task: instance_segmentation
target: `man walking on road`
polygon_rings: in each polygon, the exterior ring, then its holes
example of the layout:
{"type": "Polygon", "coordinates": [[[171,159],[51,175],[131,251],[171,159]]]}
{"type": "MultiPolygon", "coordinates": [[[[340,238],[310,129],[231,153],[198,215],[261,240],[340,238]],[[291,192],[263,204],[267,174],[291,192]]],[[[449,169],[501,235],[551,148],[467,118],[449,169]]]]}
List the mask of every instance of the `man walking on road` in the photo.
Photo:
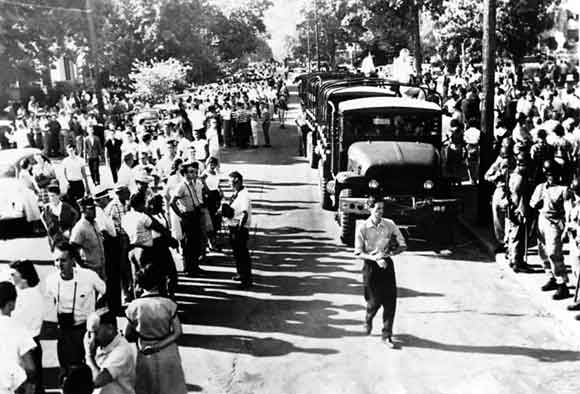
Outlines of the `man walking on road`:
{"type": "Polygon", "coordinates": [[[371,195],[367,201],[367,205],[371,213],[370,217],[364,221],[358,223],[356,231],[354,254],[356,258],[363,260],[363,274],[364,296],[367,303],[365,325],[365,334],[370,335],[372,331],[372,321],[381,306],[383,307],[383,325],[382,340],[392,348],[396,347],[392,339],[392,332],[395,314],[397,297],[397,291],[394,266],[391,256],[397,255],[406,250],[407,246],[404,238],[397,226],[392,220],[383,218],[384,202],[371,195]]]}

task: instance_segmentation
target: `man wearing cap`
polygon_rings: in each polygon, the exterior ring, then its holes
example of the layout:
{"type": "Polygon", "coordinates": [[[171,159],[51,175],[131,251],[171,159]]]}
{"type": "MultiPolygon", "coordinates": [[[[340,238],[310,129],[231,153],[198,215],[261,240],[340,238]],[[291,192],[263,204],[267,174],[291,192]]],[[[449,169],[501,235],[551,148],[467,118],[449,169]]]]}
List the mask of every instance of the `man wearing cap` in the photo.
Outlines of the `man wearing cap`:
{"type": "Polygon", "coordinates": [[[201,208],[203,204],[202,189],[202,185],[198,178],[198,163],[193,161],[183,163],[182,170],[185,178],[170,200],[170,205],[181,220],[184,237],[183,258],[185,270],[191,275],[198,274],[203,272],[199,266],[199,261],[202,254],[201,208]]]}
{"type": "Polygon", "coordinates": [[[95,221],[96,215],[96,207],[93,198],[86,197],[79,201],[82,214],[81,219],[76,223],[71,232],[70,243],[79,249],[82,260],[82,265],[96,272],[100,278],[105,279],[106,275],[105,270],[105,254],[102,235],[100,229],[95,221]]]}
{"type": "Polygon", "coordinates": [[[171,139],[167,139],[167,149],[165,153],[161,159],[157,162],[156,167],[159,175],[162,180],[167,179],[169,176],[173,162],[177,155],[177,140],[169,138],[171,139]]]}
{"type": "Polygon", "coordinates": [[[562,234],[565,227],[565,202],[571,198],[571,194],[568,188],[558,184],[557,167],[553,161],[546,161],[543,167],[546,178],[546,182],[539,184],[535,189],[530,201],[531,208],[539,210],[538,223],[538,252],[543,263],[548,280],[542,288],[543,291],[557,290],[553,297],[556,300],[568,298],[569,294],[567,284],[568,278],[562,248],[562,234]]]}
{"type": "Polygon", "coordinates": [[[60,241],[69,239],[71,230],[78,220],[80,215],[71,205],[66,202],[62,201],[60,188],[57,180],[55,180],[48,185],[47,189],[49,201],[45,206],[42,212],[42,218],[46,226],[49,239],[49,244],[52,251],[55,244],[60,241]]]}
{"type": "Polygon", "coordinates": [[[118,262],[118,266],[123,297],[126,302],[132,301],[133,291],[133,284],[132,275],[128,260],[129,243],[129,239],[122,225],[122,221],[127,212],[127,207],[130,194],[129,189],[125,186],[117,184],[114,190],[114,194],[111,200],[105,208],[105,214],[112,219],[118,238],[119,245],[118,262]]]}
{"type": "Polygon", "coordinates": [[[113,221],[112,217],[106,214],[105,209],[111,200],[110,196],[111,188],[98,186],[94,198],[96,206],[96,214],[95,221],[103,237],[103,242],[105,257],[105,266],[107,290],[107,299],[109,308],[116,313],[121,312],[121,298],[119,257],[120,251],[120,238],[113,221]]]}

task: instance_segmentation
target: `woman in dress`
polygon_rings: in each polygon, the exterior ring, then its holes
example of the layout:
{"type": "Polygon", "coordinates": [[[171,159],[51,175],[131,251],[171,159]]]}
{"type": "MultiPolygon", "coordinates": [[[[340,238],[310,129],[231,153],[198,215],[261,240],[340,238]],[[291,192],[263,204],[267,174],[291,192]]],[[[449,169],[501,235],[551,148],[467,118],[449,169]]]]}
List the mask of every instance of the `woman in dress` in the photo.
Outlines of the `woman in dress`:
{"type": "Polygon", "coordinates": [[[220,159],[220,148],[218,128],[218,122],[216,117],[212,117],[207,120],[206,138],[208,142],[209,157],[214,157],[220,159]]]}
{"type": "Polygon", "coordinates": [[[153,264],[145,267],[137,273],[137,283],[144,291],[141,297],[131,302],[126,309],[126,315],[128,322],[125,333],[126,339],[136,341],[138,350],[136,369],[137,382],[135,389],[136,394],[159,394],[163,393],[180,394],[186,394],[187,392],[184,374],[176,340],[180,337],[182,330],[181,324],[177,314],[177,304],[173,301],[160,295],[159,290],[161,284],[162,274],[159,267],[153,264]]]}
{"type": "Polygon", "coordinates": [[[27,260],[19,260],[11,263],[10,268],[12,280],[17,290],[17,297],[14,311],[12,313],[12,318],[19,322],[29,330],[37,346],[33,351],[33,359],[37,373],[35,379],[35,393],[38,394],[44,393],[42,374],[42,349],[40,341],[40,335],[45,311],[44,298],[39,288],[39,277],[35,268],[31,261],[27,260]]]}
{"type": "Polygon", "coordinates": [[[252,137],[252,141],[251,146],[255,148],[260,146],[260,124],[259,126],[261,115],[259,106],[253,101],[251,101],[250,104],[251,115],[250,116],[250,121],[252,137]]]}
{"type": "MultiPolygon", "coordinates": [[[[184,161],[180,158],[176,158],[173,162],[166,186],[166,205],[169,206],[169,202],[172,196],[183,182],[183,177],[181,174],[181,166],[184,161]]],[[[176,214],[173,209],[169,209],[169,220],[172,237],[179,241],[181,243],[183,239],[183,235],[180,218],[176,214]]]]}

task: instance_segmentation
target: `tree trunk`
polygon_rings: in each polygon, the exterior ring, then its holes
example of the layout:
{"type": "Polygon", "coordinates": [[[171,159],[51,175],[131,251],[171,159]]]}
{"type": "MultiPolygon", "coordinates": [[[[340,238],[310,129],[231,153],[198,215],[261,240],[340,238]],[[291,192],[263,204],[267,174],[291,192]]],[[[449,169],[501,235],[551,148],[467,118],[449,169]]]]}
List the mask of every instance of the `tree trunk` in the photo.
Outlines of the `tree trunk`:
{"type": "Polygon", "coordinates": [[[488,223],[491,216],[489,203],[491,196],[491,188],[489,183],[485,182],[483,176],[491,164],[494,115],[495,44],[496,12],[496,0],[484,0],[483,33],[483,83],[484,105],[482,114],[481,125],[482,134],[480,143],[481,152],[480,157],[478,201],[478,222],[481,224],[488,223]]]}

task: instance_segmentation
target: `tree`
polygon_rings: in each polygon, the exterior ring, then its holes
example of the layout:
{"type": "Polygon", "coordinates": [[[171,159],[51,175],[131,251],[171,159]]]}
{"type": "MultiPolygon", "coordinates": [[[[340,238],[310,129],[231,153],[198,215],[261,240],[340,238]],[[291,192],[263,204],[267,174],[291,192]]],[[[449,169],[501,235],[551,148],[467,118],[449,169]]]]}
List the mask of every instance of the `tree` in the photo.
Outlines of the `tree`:
{"type": "MultiPolygon", "coordinates": [[[[552,23],[549,8],[555,0],[497,0],[497,21],[496,30],[498,51],[504,52],[512,58],[517,65],[523,57],[537,46],[540,33],[550,28],[552,23]]],[[[476,57],[481,57],[482,3],[477,0],[445,0],[442,14],[437,21],[437,26],[439,30],[444,52],[451,48],[457,53],[461,52],[463,45],[468,53],[474,53],[476,57]]]]}
{"type": "Polygon", "coordinates": [[[163,61],[154,61],[150,62],[136,61],[134,64],[134,71],[128,76],[132,81],[132,86],[135,96],[142,100],[153,102],[163,102],[167,96],[186,85],[186,76],[190,68],[176,59],[171,58],[163,61]]]}

